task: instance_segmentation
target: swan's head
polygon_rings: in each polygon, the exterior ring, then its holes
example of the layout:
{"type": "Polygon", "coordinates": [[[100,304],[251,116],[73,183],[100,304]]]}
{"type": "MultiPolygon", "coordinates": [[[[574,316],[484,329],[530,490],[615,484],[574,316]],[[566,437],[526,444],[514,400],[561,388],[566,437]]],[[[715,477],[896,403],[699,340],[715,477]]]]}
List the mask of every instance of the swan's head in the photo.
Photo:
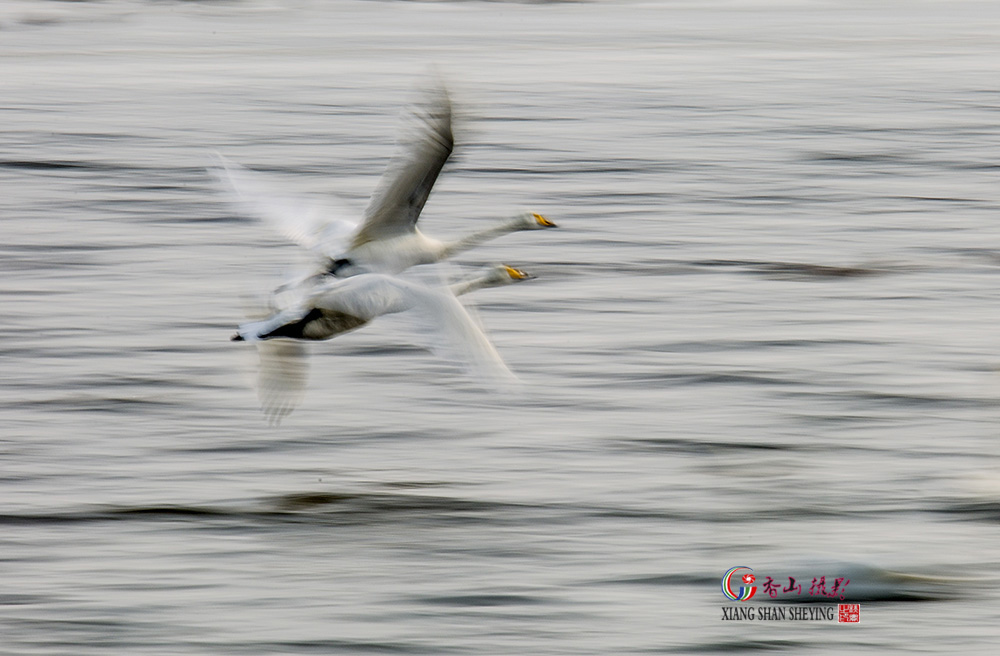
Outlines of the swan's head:
{"type": "Polygon", "coordinates": [[[520,216],[521,225],[518,229],[525,230],[529,230],[551,228],[559,227],[556,224],[550,221],[540,214],[528,212],[523,212],[520,216]]]}
{"type": "Polygon", "coordinates": [[[526,280],[534,279],[533,276],[521,270],[501,264],[497,264],[490,268],[486,273],[482,280],[484,287],[494,287],[507,285],[526,280]]]}

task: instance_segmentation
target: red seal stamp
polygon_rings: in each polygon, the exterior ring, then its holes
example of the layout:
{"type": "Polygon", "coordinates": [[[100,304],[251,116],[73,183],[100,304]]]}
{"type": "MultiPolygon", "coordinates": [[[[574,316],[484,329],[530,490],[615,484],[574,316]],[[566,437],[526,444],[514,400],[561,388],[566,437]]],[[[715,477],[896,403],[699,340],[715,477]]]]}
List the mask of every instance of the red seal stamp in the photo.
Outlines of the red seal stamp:
{"type": "Polygon", "coordinates": [[[839,604],[838,623],[860,623],[860,604],[839,604]]]}

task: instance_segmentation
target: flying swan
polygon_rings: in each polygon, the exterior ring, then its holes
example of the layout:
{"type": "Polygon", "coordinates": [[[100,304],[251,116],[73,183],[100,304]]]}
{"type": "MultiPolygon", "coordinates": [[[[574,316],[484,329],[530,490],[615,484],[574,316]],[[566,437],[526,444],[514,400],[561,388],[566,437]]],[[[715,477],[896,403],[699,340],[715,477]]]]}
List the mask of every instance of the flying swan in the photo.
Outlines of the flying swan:
{"type": "Polygon", "coordinates": [[[351,214],[338,204],[328,202],[325,207],[283,194],[270,185],[265,175],[232,163],[219,156],[220,167],[212,172],[228,189],[241,211],[266,221],[287,238],[322,257],[325,274],[345,277],[363,272],[398,273],[412,266],[437,262],[491,239],[516,231],[553,228],[557,225],[537,213],[523,212],[508,220],[453,241],[441,241],[425,236],[417,227],[418,218],[437,178],[454,147],[451,101],[443,85],[437,84],[428,89],[406,114],[409,127],[401,132],[397,148],[370,199],[359,226],[346,217],[351,214]]]}
{"type": "Polygon", "coordinates": [[[346,278],[326,277],[299,290],[300,298],[286,307],[276,308],[271,316],[239,325],[232,341],[256,342],[261,360],[257,381],[258,393],[264,412],[273,423],[293,410],[301,397],[307,378],[305,352],[300,340],[325,340],[358,329],[381,315],[412,311],[432,333],[436,350],[452,361],[463,363],[468,369],[488,381],[499,382],[515,379],[487,337],[456,297],[483,288],[503,286],[532,278],[528,273],[505,265],[494,265],[478,276],[459,282],[440,290],[387,274],[366,273],[346,278]]]}

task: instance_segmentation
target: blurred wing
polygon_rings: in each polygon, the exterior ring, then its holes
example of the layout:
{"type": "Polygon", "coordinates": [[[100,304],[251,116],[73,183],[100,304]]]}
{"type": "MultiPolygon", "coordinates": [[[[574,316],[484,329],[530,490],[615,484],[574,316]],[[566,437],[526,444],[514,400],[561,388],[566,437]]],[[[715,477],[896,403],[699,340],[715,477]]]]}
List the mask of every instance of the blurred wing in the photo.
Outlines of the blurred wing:
{"type": "Polygon", "coordinates": [[[277,424],[297,407],[302,400],[308,379],[308,360],[306,346],[300,342],[288,340],[272,340],[256,343],[259,359],[259,365],[257,375],[257,392],[263,413],[271,424],[277,424]]]}
{"type": "Polygon", "coordinates": [[[429,329],[432,350],[442,358],[458,365],[475,377],[491,383],[513,382],[517,380],[507,367],[486,334],[458,300],[451,293],[426,290],[419,303],[414,305],[414,314],[423,319],[429,329]]]}
{"type": "Polygon", "coordinates": [[[476,323],[455,296],[447,291],[433,290],[421,284],[393,276],[381,274],[363,274],[330,282],[326,290],[312,297],[312,306],[321,309],[346,314],[364,321],[369,321],[379,316],[406,311],[422,324],[423,332],[430,336],[430,348],[445,359],[458,364],[474,374],[493,382],[516,380],[504,363],[484,332],[476,323]]]}
{"type": "Polygon", "coordinates": [[[346,218],[351,212],[345,205],[336,201],[322,203],[294,196],[283,191],[265,174],[247,169],[229,161],[219,155],[219,167],[210,170],[223,187],[235,207],[243,214],[262,220],[283,236],[305,248],[335,259],[345,251],[351,235],[357,227],[355,223],[346,218]]]}
{"type": "Polygon", "coordinates": [[[409,125],[405,126],[395,152],[370,199],[362,226],[353,239],[350,247],[355,248],[369,242],[413,232],[422,209],[441,170],[453,150],[452,111],[450,99],[443,85],[435,84],[408,112],[409,125]]]}

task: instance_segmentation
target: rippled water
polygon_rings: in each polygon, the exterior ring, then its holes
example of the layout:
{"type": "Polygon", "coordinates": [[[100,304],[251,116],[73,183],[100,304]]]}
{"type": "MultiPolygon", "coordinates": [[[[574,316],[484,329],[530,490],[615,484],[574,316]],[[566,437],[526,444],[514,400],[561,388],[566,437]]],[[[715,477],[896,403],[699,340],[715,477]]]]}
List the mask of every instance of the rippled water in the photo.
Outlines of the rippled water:
{"type": "Polygon", "coordinates": [[[997,65],[1000,7],[990,2],[609,2],[538,4],[263,0],[225,3],[1,3],[0,8],[0,299],[0,464],[0,654],[571,654],[900,651],[992,653],[1000,634],[996,575],[1000,529],[1000,335],[1000,92],[997,65]],[[314,347],[311,385],[301,407],[278,428],[262,420],[249,379],[253,356],[227,339],[243,315],[241,294],[272,284],[297,251],[224,205],[204,170],[215,149],[304,193],[337,192],[362,207],[392,149],[398,112],[433,65],[446,77],[463,112],[458,149],[425,209],[422,224],[431,235],[454,237],[526,206],[553,218],[561,230],[507,236],[459,258],[469,267],[502,260],[539,276],[528,284],[477,293],[480,317],[525,390],[492,394],[417,347],[392,320],[314,347]],[[862,606],[862,624],[722,622],[720,576],[736,564],[778,576],[849,576],[848,598],[862,606]]]}

